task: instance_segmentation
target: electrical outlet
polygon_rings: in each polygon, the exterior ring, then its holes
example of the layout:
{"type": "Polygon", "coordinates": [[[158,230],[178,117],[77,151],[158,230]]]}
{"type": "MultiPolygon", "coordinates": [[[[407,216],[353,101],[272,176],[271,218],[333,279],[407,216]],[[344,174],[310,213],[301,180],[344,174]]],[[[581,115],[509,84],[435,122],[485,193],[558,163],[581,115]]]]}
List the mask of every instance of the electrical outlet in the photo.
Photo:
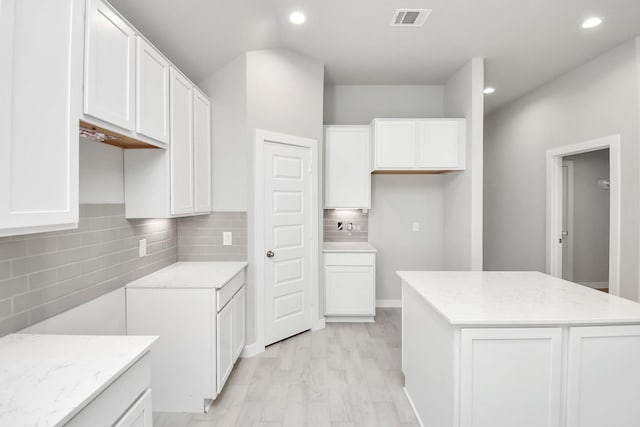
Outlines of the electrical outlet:
{"type": "Polygon", "coordinates": [[[146,239],[142,239],[140,240],[139,241],[139,257],[143,257],[147,255],[147,241],[146,239]]]}
{"type": "Polygon", "coordinates": [[[223,245],[227,246],[232,245],[232,232],[223,232],[223,245]]]}
{"type": "Polygon", "coordinates": [[[418,222],[413,222],[413,232],[419,232],[420,230],[420,223],[418,222]]]}

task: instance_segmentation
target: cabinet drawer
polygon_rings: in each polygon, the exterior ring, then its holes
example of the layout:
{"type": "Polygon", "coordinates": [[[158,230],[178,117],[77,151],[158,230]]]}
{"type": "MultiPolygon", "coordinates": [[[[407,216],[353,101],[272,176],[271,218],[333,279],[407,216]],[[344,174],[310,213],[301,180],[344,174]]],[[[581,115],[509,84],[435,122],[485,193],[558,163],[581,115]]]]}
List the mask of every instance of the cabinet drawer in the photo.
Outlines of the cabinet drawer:
{"type": "Polygon", "coordinates": [[[131,406],[145,391],[149,389],[151,382],[151,364],[149,352],[138,361],[118,378],[65,425],[69,427],[99,426],[112,426],[131,406]]]}
{"type": "Polygon", "coordinates": [[[375,254],[371,253],[328,253],[324,255],[324,264],[327,266],[375,266],[375,254]]]}
{"type": "Polygon", "coordinates": [[[217,290],[216,294],[217,306],[217,311],[220,311],[232,298],[240,288],[244,285],[245,281],[245,271],[244,269],[235,276],[222,288],[217,290]]]}

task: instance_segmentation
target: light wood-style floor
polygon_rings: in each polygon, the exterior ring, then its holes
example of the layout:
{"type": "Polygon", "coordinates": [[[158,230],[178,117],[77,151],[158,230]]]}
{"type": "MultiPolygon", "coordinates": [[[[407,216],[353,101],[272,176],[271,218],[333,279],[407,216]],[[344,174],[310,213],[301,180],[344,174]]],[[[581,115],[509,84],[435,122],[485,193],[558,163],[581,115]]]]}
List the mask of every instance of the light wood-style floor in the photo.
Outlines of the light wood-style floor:
{"type": "Polygon", "coordinates": [[[401,358],[401,314],[399,309],[378,309],[375,324],[327,324],[325,329],[301,334],[268,347],[264,354],[238,361],[223,391],[207,414],[182,414],[154,413],[154,427],[248,427],[252,426],[269,427],[418,427],[417,421],[402,389],[401,358]]]}

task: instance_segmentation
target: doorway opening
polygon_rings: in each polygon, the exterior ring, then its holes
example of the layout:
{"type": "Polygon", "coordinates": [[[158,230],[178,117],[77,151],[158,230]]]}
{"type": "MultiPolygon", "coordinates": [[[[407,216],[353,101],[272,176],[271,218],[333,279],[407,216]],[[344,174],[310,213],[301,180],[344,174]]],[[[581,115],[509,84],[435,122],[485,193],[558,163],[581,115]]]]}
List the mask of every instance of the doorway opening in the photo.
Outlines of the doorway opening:
{"type": "Polygon", "coordinates": [[[610,173],[609,148],[563,157],[563,211],[562,242],[562,278],[605,292],[609,290],[609,261],[610,173]]]}
{"type": "Polygon", "coordinates": [[[557,277],[617,295],[619,294],[620,196],[619,188],[620,162],[619,136],[611,136],[596,140],[555,149],[547,151],[547,273],[557,277]]]}

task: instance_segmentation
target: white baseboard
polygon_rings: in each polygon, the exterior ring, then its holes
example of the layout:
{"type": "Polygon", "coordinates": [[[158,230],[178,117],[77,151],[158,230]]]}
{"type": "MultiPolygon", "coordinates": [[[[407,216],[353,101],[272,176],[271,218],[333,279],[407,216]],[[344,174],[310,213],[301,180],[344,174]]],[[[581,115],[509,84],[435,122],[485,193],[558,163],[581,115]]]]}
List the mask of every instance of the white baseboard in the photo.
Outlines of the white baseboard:
{"type": "Polygon", "coordinates": [[[590,288],[597,289],[608,289],[610,284],[606,281],[602,281],[604,282],[578,282],[579,284],[590,288]]]}
{"type": "Polygon", "coordinates": [[[376,307],[379,308],[401,308],[401,299],[379,299],[381,300],[376,300],[376,307]]]}
{"type": "Polygon", "coordinates": [[[240,357],[245,358],[250,358],[255,356],[265,351],[265,347],[264,346],[260,346],[256,343],[254,343],[249,345],[245,345],[245,346],[240,356],[240,357]]]}
{"type": "Polygon", "coordinates": [[[418,422],[421,427],[425,427],[421,419],[411,398],[406,387],[403,387],[403,390],[415,415],[418,422]]]}
{"type": "Polygon", "coordinates": [[[323,316],[323,318],[316,320],[312,326],[312,331],[324,329],[326,326],[326,320],[323,316]]]}

